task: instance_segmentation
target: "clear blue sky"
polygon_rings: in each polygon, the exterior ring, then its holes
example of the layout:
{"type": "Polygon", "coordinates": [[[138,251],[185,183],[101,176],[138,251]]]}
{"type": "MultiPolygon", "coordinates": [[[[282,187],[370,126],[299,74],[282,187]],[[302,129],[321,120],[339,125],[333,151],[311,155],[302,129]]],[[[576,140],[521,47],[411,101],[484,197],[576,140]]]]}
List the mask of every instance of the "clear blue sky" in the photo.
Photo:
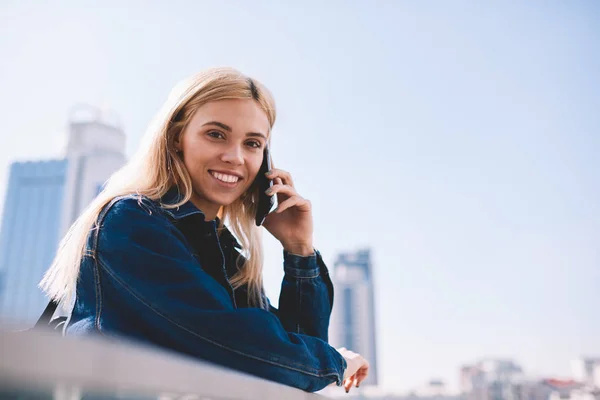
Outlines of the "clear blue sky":
{"type": "MultiPolygon", "coordinates": [[[[451,1],[352,1],[302,2],[132,1],[103,1],[102,5],[76,1],[4,1],[0,9],[0,197],[3,202],[10,161],[58,156],[63,149],[69,108],[78,101],[108,106],[121,114],[128,139],[127,152],[132,155],[148,122],[176,81],[207,66],[230,65],[262,80],[274,93],[280,110],[272,148],[277,165],[292,172],[301,194],[312,200],[315,210],[316,244],[331,264],[335,252],[367,246],[374,248],[377,290],[380,370],[383,388],[406,390],[438,376],[455,385],[459,366],[485,356],[514,357],[531,374],[570,375],[569,360],[581,354],[600,354],[600,3],[593,1],[451,1]]],[[[276,298],[281,277],[281,252],[273,239],[267,239],[267,291],[276,298]]]]}

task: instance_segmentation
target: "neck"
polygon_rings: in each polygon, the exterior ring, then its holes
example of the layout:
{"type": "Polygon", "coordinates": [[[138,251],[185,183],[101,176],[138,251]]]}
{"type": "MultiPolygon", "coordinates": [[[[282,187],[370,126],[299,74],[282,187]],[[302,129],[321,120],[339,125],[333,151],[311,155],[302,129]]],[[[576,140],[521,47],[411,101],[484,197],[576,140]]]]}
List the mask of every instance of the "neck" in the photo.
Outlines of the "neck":
{"type": "Polygon", "coordinates": [[[205,221],[214,220],[217,216],[221,206],[216,205],[205,201],[197,196],[198,195],[193,195],[190,200],[198,209],[202,211],[205,217],[205,221]]]}

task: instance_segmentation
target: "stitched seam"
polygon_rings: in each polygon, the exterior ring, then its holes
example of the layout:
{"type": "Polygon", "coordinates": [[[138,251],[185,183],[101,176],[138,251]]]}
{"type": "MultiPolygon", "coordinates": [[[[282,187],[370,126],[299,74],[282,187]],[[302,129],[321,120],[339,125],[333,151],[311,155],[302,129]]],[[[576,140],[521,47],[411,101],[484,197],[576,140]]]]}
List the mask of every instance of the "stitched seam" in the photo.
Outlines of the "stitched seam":
{"type": "Polygon", "coordinates": [[[96,257],[98,244],[100,227],[104,220],[107,214],[114,205],[118,202],[122,200],[129,199],[135,199],[140,196],[130,194],[130,195],[117,196],[110,201],[100,212],[96,221],[97,226],[93,229],[92,244],[92,252],[91,256],[95,258],[96,257]]]}
{"type": "Polygon", "coordinates": [[[330,369],[316,370],[302,364],[292,364],[309,369],[309,371],[293,367],[289,365],[281,364],[271,360],[264,359],[260,357],[248,354],[235,349],[230,348],[220,343],[205,337],[182,325],[181,325],[156,309],[149,304],[131,288],[123,282],[112,272],[108,266],[99,259],[99,265],[117,282],[134,297],[147,307],[150,310],[159,316],[181,329],[207,342],[234,353],[270,364],[282,367],[316,377],[323,377],[332,375],[339,378],[340,373],[334,369],[330,369]]]}
{"type": "Polygon", "coordinates": [[[161,206],[161,208],[165,213],[169,214],[172,218],[177,220],[182,219],[189,216],[197,214],[203,214],[201,211],[197,210],[188,212],[188,213],[183,214],[179,215],[175,215],[170,209],[162,208],[161,206]]]}
{"type": "Polygon", "coordinates": [[[100,273],[98,263],[97,251],[100,231],[100,227],[111,208],[119,201],[127,199],[145,199],[145,196],[129,195],[125,195],[121,196],[117,196],[110,201],[99,214],[97,221],[97,226],[93,233],[92,244],[91,261],[94,263],[92,267],[94,275],[95,283],[96,313],[94,320],[95,330],[104,335],[100,327],[100,323],[103,307],[103,302],[100,278],[100,273]]]}
{"type": "Polygon", "coordinates": [[[299,271],[303,271],[298,269],[294,269],[290,267],[286,267],[284,270],[285,274],[293,278],[300,279],[312,279],[316,278],[320,276],[320,273],[318,269],[315,269],[314,275],[304,276],[295,274],[293,270],[299,271]]]}
{"type": "Polygon", "coordinates": [[[222,260],[222,269],[229,287],[231,290],[231,296],[233,305],[236,310],[238,308],[236,303],[235,296],[235,290],[231,284],[228,276],[225,264],[226,261],[224,253],[220,242],[218,232],[217,234],[216,229],[215,227],[214,231],[218,246],[221,254],[222,260]]]}
{"type": "Polygon", "coordinates": [[[333,369],[315,370],[303,364],[294,364],[309,369],[317,372],[312,372],[291,367],[289,365],[281,364],[271,360],[267,360],[256,356],[250,355],[235,349],[230,348],[209,338],[203,336],[178,323],[156,309],[149,304],[130,287],[123,282],[113,273],[106,268],[108,268],[101,260],[100,263],[105,270],[122,286],[133,296],[137,299],[149,309],[167,321],[201,339],[225,349],[241,355],[275,365],[294,370],[315,376],[321,376],[316,374],[321,372],[326,373],[330,372],[339,373],[333,369]]]}
{"type": "Polygon", "coordinates": [[[92,252],[91,256],[94,258],[96,257],[97,249],[99,234],[99,228],[105,217],[108,212],[112,207],[119,199],[119,197],[114,197],[108,204],[108,205],[103,208],[99,214],[96,220],[96,227],[92,228],[92,252]]]}
{"type": "Polygon", "coordinates": [[[331,318],[331,313],[333,308],[334,300],[334,292],[335,292],[334,288],[329,271],[322,257],[321,253],[317,250],[315,250],[317,257],[317,263],[322,276],[322,282],[326,285],[329,298],[330,307],[329,308],[329,314],[331,318]]]}
{"type": "Polygon", "coordinates": [[[95,327],[97,331],[100,331],[100,321],[102,306],[101,286],[100,283],[100,276],[97,263],[95,260],[90,260],[94,263],[92,269],[93,267],[95,283],[96,311],[94,322],[95,327]]]}

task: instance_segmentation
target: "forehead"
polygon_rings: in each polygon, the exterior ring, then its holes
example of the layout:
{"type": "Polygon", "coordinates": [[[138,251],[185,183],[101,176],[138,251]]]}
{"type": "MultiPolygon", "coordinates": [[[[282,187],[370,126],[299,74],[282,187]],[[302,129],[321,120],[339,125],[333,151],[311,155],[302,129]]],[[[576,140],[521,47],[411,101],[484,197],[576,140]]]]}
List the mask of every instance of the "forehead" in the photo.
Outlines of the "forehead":
{"type": "Polygon", "coordinates": [[[244,134],[250,132],[256,132],[268,135],[270,130],[270,126],[267,115],[256,101],[252,99],[227,99],[207,103],[199,107],[194,114],[190,122],[190,126],[199,127],[208,122],[219,122],[227,125],[232,128],[233,133],[239,133],[244,134]]]}

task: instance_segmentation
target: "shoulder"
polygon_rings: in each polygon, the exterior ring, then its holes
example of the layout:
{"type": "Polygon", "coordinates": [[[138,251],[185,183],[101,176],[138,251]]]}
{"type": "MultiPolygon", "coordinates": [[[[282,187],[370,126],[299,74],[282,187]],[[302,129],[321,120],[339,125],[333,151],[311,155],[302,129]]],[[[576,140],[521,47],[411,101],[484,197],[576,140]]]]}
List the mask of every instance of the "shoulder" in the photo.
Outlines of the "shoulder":
{"type": "Polygon", "coordinates": [[[130,194],[119,196],[114,198],[103,207],[98,216],[98,223],[101,224],[108,219],[123,218],[139,214],[146,214],[150,216],[164,217],[158,204],[154,200],[142,195],[130,194]]]}
{"type": "Polygon", "coordinates": [[[115,197],[103,207],[98,216],[97,223],[94,229],[98,232],[100,239],[108,235],[112,237],[116,234],[121,239],[125,240],[129,238],[134,238],[139,235],[158,235],[162,236],[173,233],[171,222],[157,202],[145,196],[133,194],[115,197]]]}
{"type": "Polygon", "coordinates": [[[156,255],[161,254],[173,258],[178,254],[192,254],[188,250],[187,240],[160,207],[159,203],[147,197],[138,195],[127,195],[117,197],[110,201],[100,212],[97,222],[91,233],[91,245],[93,253],[116,262],[132,258],[144,259],[145,255],[152,254],[156,255]]]}

